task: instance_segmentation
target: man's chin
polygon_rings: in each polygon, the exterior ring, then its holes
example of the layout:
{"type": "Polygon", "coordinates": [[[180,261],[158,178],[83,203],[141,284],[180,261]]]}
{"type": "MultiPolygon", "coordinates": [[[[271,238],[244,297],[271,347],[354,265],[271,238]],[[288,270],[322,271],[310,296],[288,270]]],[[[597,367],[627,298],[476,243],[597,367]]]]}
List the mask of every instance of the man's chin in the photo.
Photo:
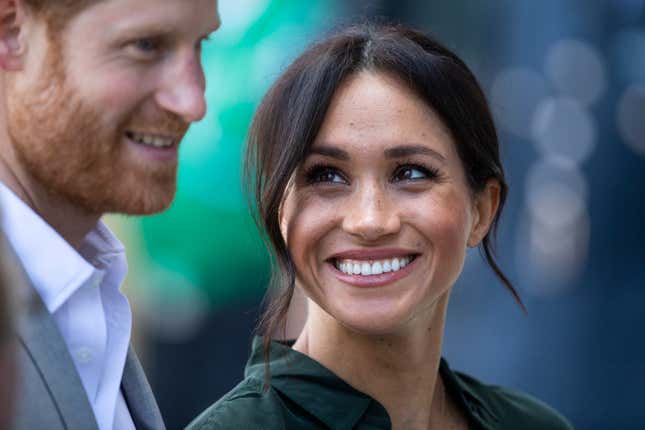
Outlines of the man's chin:
{"type": "Polygon", "coordinates": [[[139,216],[152,215],[160,213],[169,208],[174,200],[176,190],[173,185],[172,190],[167,190],[155,192],[139,193],[136,195],[131,195],[126,198],[114,199],[109,206],[108,204],[101,213],[116,213],[128,215],[139,216]]]}
{"type": "Polygon", "coordinates": [[[168,209],[174,200],[173,198],[160,202],[155,202],[154,204],[148,203],[136,206],[118,208],[109,212],[113,213],[135,216],[145,216],[158,214],[168,209]]]}
{"type": "Polygon", "coordinates": [[[176,191],[176,185],[173,181],[163,185],[159,184],[144,186],[127,186],[120,184],[98,186],[92,187],[93,191],[99,189],[103,192],[96,191],[92,192],[88,189],[77,189],[75,193],[67,189],[58,193],[73,206],[86,213],[100,215],[111,213],[137,216],[157,214],[167,209],[173,202],[176,191]]]}

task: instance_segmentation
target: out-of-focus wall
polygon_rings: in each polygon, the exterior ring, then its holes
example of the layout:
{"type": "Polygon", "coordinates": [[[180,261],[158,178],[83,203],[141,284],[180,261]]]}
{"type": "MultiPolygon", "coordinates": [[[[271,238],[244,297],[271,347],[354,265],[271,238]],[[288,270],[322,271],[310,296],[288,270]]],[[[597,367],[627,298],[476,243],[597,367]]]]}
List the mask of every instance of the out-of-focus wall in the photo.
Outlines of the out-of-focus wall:
{"type": "Polygon", "coordinates": [[[260,0],[220,1],[223,27],[204,48],[209,110],[206,119],[192,128],[182,147],[178,195],[171,209],[164,215],[143,219],[110,218],[110,222],[127,244],[131,270],[127,287],[135,308],[137,336],[144,362],[169,428],[178,428],[239,381],[267,279],[268,262],[240,188],[240,157],[250,118],[263,93],[294,56],[322,32],[361,15],[384,17],[425,29],[458,53],[475,72],[487,93],[498,124],[510,190],[499,236],[499,258],[529,308],[525,317],[475,251],[470,254],[450,305],[444,351],[452,366],[472,373],[482,380],[523,389],[554,405],[580,429],[641,429],[645,424],[645,413],[640,406],[640,389],[645,383],[645,349],[636,333],[645,323],[640,304],[645,300],[645,234],[641,228],[645,191],[645,0],[493,0],[487,1],[391,0],[344,2],[329,0],[298,2],[260,0]]]}

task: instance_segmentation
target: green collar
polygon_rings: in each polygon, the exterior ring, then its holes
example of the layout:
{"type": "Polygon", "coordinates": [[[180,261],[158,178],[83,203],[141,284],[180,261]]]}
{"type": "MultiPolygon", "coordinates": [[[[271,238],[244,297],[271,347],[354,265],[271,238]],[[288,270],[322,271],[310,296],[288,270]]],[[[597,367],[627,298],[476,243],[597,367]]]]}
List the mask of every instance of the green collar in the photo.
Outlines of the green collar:
{"type": "MultiPolygon", "coordinates": [[[[273,341],[270,348],[270,357],[271,387],[330,428],[339,429],[353,429],[360,423],[369,423],[378,428],[391,428],[390,419],[384,407],[374,399],[352,387],[324,366],[307,356],[291,348],[292,342],[282,343],[273,341]]],[[[453,372],[446,361],[442,358],[439,371],[450,395],[457,401],[460,408],[468,417],[470,422],[486,430],[492,430],[498,420],[490,405],[476,392],[476,382],[465,375],[453,372]]],[[[253,341],[252,352],[245,370],[245,377],[264,381],[265,371],[264,355],[261,337],[255,337],[253,341]]]]}

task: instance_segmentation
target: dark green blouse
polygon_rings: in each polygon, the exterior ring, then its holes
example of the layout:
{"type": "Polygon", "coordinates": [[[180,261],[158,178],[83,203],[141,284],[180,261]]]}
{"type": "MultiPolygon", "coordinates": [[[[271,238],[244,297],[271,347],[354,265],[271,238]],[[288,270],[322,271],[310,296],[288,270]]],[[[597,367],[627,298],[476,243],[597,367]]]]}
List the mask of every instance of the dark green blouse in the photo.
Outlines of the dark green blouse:
{"type": "MultiPolygon", "coordinates": [[[[374,399],[352,387],[319,363],[281,343],[272,342],[270,367],[271,375],[270,388],[263,391],[265,370],[264,357],[261,338],[256,337],[253,342],[252,353],[245,370],[245,379],[231,391],[205,411],[187,427],[191,430],[267,430],[272,429],[299,430],[329,429],[336,430],[371,430],[391,428],[390,419],[384,407],[374,399]]],[[[471,429],[499,430],[566,430],[574,428],[562,416],[545,404],[527,395],[501,387],[486,385],[466,375],[452,371],[443,358],[440,365],[440,374],[449,393],[469,420],[471,429]]]]}

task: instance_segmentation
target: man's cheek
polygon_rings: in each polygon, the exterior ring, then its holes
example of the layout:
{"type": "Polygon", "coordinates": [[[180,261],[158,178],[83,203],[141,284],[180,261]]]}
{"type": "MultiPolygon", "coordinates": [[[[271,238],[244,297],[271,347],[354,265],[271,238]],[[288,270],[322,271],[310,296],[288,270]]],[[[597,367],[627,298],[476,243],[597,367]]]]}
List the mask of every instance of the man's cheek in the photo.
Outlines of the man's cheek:
{"type": "Polygon", "coordinates": [[[80,89],[80,95],[84,95],[84,100],[101,108],[105,114],[117,117],[132,111],[148,97],[146,88],[147,84],[141,81],[140,77],[132,77],[130,73],[110,74],[103,79],[94,79],[91,87],[84,90],[80,89]]]}

